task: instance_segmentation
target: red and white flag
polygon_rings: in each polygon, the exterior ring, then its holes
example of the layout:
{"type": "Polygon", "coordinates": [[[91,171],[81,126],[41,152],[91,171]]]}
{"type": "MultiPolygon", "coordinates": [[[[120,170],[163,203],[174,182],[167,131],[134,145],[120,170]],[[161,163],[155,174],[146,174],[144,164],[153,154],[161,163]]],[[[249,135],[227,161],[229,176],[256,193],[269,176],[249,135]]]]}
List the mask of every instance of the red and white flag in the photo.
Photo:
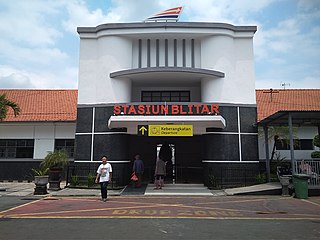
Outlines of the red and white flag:
{"type": "Polygon", "coordinates": [[[179,7],[171,8],[164,11],[162,11],[151,16],[146,19],[145,21],[149,22],[166,21],[178,21],[179,17],[183,7],[181,6],[179,7]]]}

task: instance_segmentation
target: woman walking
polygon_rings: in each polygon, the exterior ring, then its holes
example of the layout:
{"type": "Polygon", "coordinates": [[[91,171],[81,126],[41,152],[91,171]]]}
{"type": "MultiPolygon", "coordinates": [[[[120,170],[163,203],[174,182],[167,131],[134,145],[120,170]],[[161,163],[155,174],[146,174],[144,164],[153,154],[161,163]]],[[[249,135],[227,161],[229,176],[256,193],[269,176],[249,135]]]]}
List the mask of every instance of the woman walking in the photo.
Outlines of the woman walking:
{"type": "Polygon", "coordinates": [[[160,158],[158,157],[156,162],[155,175],[155,190],[162,189],[162,188],[164,185],[164,178],[166,174],[166,165],[164,161],[160,158]]]}

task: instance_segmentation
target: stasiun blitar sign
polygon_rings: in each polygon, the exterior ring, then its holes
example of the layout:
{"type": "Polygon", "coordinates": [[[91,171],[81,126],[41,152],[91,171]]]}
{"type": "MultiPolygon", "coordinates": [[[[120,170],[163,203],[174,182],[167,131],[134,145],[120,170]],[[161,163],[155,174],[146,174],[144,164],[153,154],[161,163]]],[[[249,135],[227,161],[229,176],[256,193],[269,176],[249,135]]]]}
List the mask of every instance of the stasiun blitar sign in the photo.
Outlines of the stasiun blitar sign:
{"type": "Polygon", "coordinates": [[[125,104],[121,105],[114,105],[113,111],[114,115],[211,115],[211,114],[215,115],[219,114],[219,106],[216,104],[197,104],[181,105],[177,104],[167,105],[152,105],[148,104],[132,105],[128,105],[125,104]]]}

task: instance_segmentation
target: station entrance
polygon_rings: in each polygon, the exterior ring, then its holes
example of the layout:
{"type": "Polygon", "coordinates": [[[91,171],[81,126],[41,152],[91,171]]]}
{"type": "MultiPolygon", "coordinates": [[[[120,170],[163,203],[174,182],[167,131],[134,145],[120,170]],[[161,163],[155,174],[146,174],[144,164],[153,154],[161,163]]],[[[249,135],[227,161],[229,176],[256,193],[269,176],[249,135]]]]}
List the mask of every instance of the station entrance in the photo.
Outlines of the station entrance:
{"type": "Polygon", "coordinates": [[[152,183],[154,180],[154,175],[156,160],[160,153],[165,152],[166,159],[162,159],[166,162],[166,167],[167,175],[165,179],[166,183],[204,183],[203,175],[204,177],[202,163],[204,148],[202,135],[190,137],[144,137],[132,135],[130,139],[130,154],[133,156],[138,153],[140,154],[145,166],[145,171],[143,177],[144,182],[152,183]]]}

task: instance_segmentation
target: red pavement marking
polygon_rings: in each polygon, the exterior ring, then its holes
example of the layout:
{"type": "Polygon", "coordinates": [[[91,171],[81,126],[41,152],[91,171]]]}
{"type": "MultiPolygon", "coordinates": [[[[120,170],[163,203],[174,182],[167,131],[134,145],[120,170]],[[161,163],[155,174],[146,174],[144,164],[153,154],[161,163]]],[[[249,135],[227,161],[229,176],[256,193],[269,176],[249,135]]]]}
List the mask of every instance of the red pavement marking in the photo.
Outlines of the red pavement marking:
{"type": "Polygon", "coordinates": [[[320,206],[318,203],[320,198],[315,198],[304,200],[280,197],[211,197],[127,197],[110,197],[106,203],[97,198],[88,198],[66,197],[59,198],[49,197],[26,204],[1,212],[0,217],[5,218],[188,218],[211,219],[292,219],[296,220],[303,219],[315,219],[320,220],[320,206]]]}

